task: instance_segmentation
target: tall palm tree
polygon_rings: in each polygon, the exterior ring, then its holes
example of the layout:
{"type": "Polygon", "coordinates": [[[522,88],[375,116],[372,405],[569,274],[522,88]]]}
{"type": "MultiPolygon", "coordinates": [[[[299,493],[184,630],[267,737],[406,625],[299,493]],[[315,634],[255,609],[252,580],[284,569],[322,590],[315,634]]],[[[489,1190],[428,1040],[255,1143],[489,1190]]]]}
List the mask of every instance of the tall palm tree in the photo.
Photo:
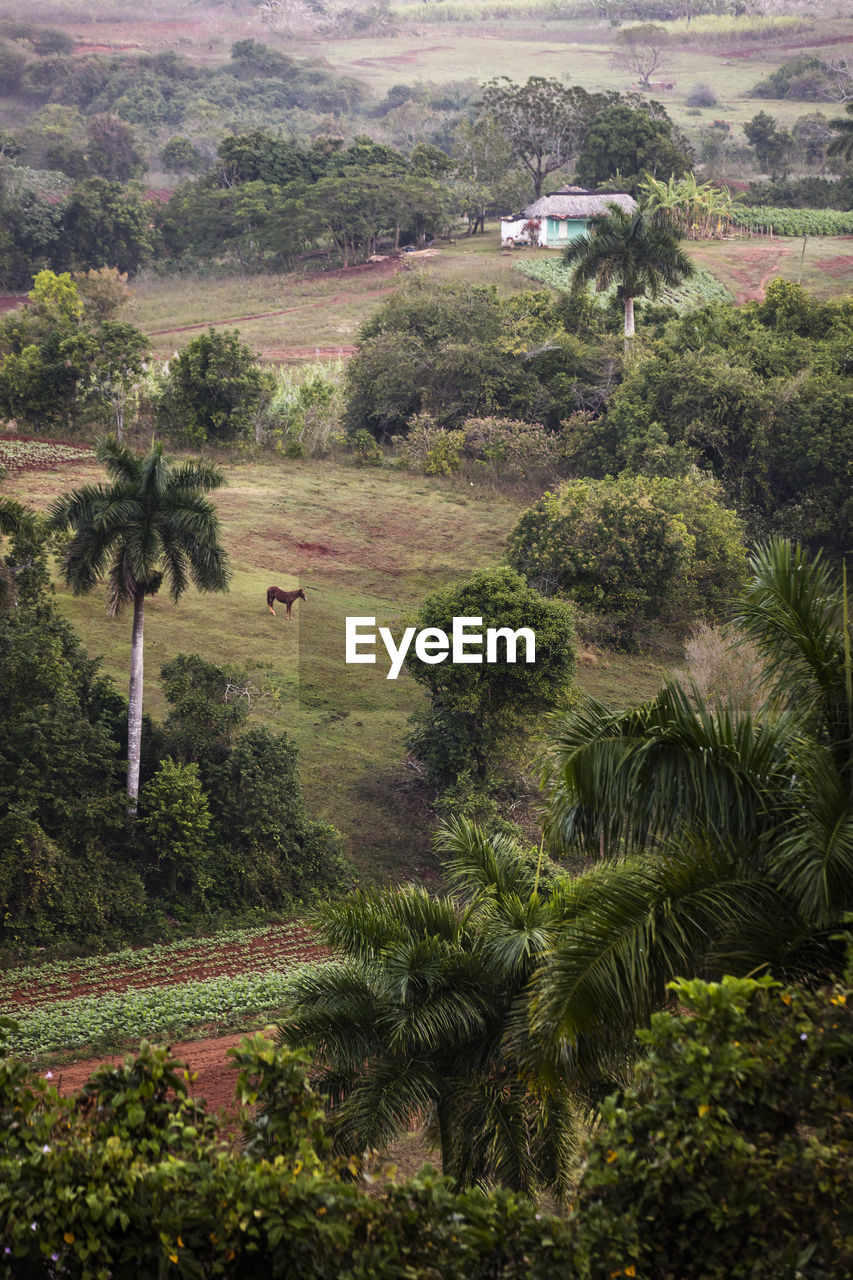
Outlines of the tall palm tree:
{"type": "Polygon", "coordinates": [[[579,237],[564,252],[564,261],[574,267],[572,288],[575,293],[594,280],[598,292],[617,282],[617,295],[624,305],[624,329],[626,354],[630,349],[630,341],[634,335],[634,299],[643,296],[657,298],[665,285],[677,285],[694,271],[691,262],[679,247],[680,232],[639,210],[631,212],[610,204],[610,212],[592,218],[590,234],[579,237]]]}
{"type": "Polygon", "coordinates": [[[526,1029],[524,990],[543,953],[554,944],[558,913],[551,886],[508,837],[488,837],[462,818],[447,824],[440,837],[452,893],[438,898],[419,887],[362,890],[323,910],[319,931],[342,958],[300,979],[281,1035],[288,1043],[314,1046],[320,1086],[330,1097],[329,1125],[338,1149],[349,1154],[387,1145],[417,1117],[425,1121],[428,1135],[440,1150],[443,1169],[460,1186],[495,1183],[533,1193],[546,1184],[560,1194],[566,1191],[575,1118],[567,1089],[558,1084],[545,1103],[534,1091],[521,1070],[515,1045],[526,1029]]]}
{"type": "Polygon", "coordinates": [[[64,553],[63,569],[66,582],[77,595],[89,592],[105,575],[107,580],[107,612],[114,617],[129,603],[133,608],[128,723],[128,794],[131,811],[136,808],[139,782],[143,683],[143,638],[145,597],[155,595],[166,577],[172,601],[177,602],[192,581],[200,591],[226,591],[229,577],[226,555],[219,542],[220,524],[213,504],[202,495],[224,484],[224,476],[217,468],[193,461],[171,468],[159,443],[144,457],[138,456],[111,436],[99,442],[96,453],[113,483],[106,485],[87,485],[54,501],[49,519],[53,528],[74,531],[64,553]]]}
{"type": "Polygon", "coordinates": [[[554,743],[549,774],[550,805],[547,829],[553,848],[581,850],[600,864],[571,884],[562,897],[566,924],[547,966],[541,966],[532,1005],[532,1025],[552,1048],[586,1034],[607,1049],[618,1029],[636,1025],[664,1001],[666,982],[677,975],[710,977],[769,968],[779,977],[822,974],[838,957],[835,938],[853,904],[853,673],[845,590],[819,556],[810,561],[801,550],[779,540],[759,550],[753,558],[753,578],[738,609],[736,622],[765,658],[766,700],[758,719],[734,706],[711,709],[697,692],[672,683],[647,704],[626,713],[613,713],[591,700],[574,712],[554,743]]]}

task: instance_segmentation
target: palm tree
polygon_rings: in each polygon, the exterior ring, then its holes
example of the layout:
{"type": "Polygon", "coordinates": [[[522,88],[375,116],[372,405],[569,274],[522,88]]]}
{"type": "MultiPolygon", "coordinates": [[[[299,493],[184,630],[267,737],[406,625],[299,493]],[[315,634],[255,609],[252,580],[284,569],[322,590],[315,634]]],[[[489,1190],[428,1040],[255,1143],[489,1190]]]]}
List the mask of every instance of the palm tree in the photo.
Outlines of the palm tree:
{"type": "Polygon", "coordinates": [[[533,1027],[552,1048],[586,1034],[606,1050],[618,1031],[644,1021],[665,999],[667,981],[678,975],[712,977],[728,972],[746,974],[769,967],[776,976],[797,978],[824,974],[838,958],[836,937],[853,903],[853,683],[845,589],[819,557],[809,561],[800,548],[778,540],[755,553],[752,578],[735,620],[765,660],[766,698],[759,719],[734,706],[711,709],[696,690],[671,683],[652,701],[628,713],[612,713],[591,699],[572,714],[553,745],[548,780],[550,803],[547,830],[553,848],[579,850],[600,864],[574,882],[563,896],[566,926],[547,966],[540,967],[532,1008],[533,1027]]]}
{"type": "Polygon", "coordinates": [[[159,443],[141,458],[111,436],[98,443],[96,454],[113,482],[109,485],[88,485],[60,497],[52,506],[50,521],[52,528],[74,531],[62,558],[65,581],[77,595],[89,592],[105,575],[107,580],[107,612],[114,617],[130,602],[133,607],[128,723],[128,794],[131,811],[136,809],[139,782],[143,683],[143,633],[145,597],[156,594],[166,576],[172,600],[177,602],[192,581],[200,591],[226,591],[229,577],[226,555],[219,543],[219,519],[211,502],[202,495],[225,483],[219,469],[193,461],[171,468],[159,443]]]}
{"type": "Polygon", "coordinates": [[[848,116],[835,117],[829,120],[828,125],[836,131],[837,135],[830,143],[827,149],[827,156],[839,156],[846,160],[853,160],[853,100],[844,106],[848,116]]]}
{"type": "Polygon", "coordinates": [[[299,979],[291,1009],[280,1030],[287,1044],[314,1046],[320,1088],[330,1096],[329,1124],[338,1151],[353,1153],[386,1146],[418,1117],[425,1121],[427,1135],[440,1150],[443,1170],[460,1186],[496,1183],[533,1193],[545,1184],[561,1194],[566,1191],[575,1119],[568,1092],[559,1081],[546,1101],[537,1095],[520,1068],[516,1042],[526,1036],[524,990],[543,953],[554,944],[559,911],[550,880],[547,889],[535,863],[506,836],[487,837],[474,825],[460,818],[444,826],[439,845],[446,855],[451,895],[436,898],[420,887],[361,890],[323,911],[319,930],[342,958],[299,979]]]}
{"type": "Polygon", "coordinates": [[[575,240],[564,252],[564,261],[574,267],[572,288],[575,293],[594,280],[598,292],[617,282],[617,295],[624,304],[624,329],[626,354],[630,348],[630,340],[634,335],[634,298],[648,295],[655,300],[665,285],[677,285],[694,271],[692,264],[679,247],[680,232],[640,211],[629,212],[612,203],[609,213],[595,216],[591,221],[591,232],[575,240]]]}

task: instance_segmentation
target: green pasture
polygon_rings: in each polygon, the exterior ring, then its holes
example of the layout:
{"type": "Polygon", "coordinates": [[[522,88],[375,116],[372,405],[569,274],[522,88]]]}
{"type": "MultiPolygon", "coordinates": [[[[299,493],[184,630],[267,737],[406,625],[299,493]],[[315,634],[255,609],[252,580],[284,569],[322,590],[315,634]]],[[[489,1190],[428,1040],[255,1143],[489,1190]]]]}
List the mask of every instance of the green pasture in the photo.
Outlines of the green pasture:
{"type": "Polygon", "coordinates": [[[530,287],[512,270],[512,261],[501,255],[499,230],[496,224],[477,237],[460,236],[454,244],[444,245],[436,257],[404,257],[393,274],[383,264],[347,272],[326,272],[309,263],[303,270],[287,273],[257,273],[186,274],[178,277],[144,273],[134,282],[132,303],[124,315],[151,337],[154,353],[164,358],[183,347],[212,323],[239,328],[241,337],[255,352],[275,358],[277,352],[300,349],[311,359],[315,348],[333,352],[336,347],[355,344],[358,328],[405,279],[407,271],[426,270],[448,281],[463,280],[482,285],[494,285],[504,294],[530,287]]]}
{"type": "MultiPolygon", "coordinates": [[[[190,590],[177,606],[158,596],[147,603],[145,628],[146,712],[161,718],[167,709],[158,681],[160,667],[180,652],[196,652],[212,662],[250,666],[255,686],[252,720],[289,733],[298,746],[304,787],[311,810],[339,826],[362,878],[375,881],[434,874],[427,797],[404,760],[408,718],[422,695],[410,677],[388,680],[385,650],[378,646],[376,665],[347,666],[343,660],[346,616],[376,616],[377,625],[393,625],[436,587],[500,560],[505,539],[526,504],[523,500],[471,487],[455,479],[420,478],[389,470],[357,470],[322,461],[227,464],[228,486],[215,495],[235,575],[228,595],[204,595],[190,590]],[[269,584],[305,587],[307,600],[296,603],[292,622],[267,612],[265,593],[269,584]]],[[[130,618],[108,619],[101,592],[75,599],[56,578],[57,599],[92,654],[103,655],[103,668],[124,691],[129,672],[130,618]]],[[[655,690],[663,667],[655,658],[592,655],[579,669],[582,684],[609,700],[626,703],[655,690]]],[[[92,478],[92,468],[23,473],[8,481],[4,490],[42,507],[58,492],[92,478]]]]}

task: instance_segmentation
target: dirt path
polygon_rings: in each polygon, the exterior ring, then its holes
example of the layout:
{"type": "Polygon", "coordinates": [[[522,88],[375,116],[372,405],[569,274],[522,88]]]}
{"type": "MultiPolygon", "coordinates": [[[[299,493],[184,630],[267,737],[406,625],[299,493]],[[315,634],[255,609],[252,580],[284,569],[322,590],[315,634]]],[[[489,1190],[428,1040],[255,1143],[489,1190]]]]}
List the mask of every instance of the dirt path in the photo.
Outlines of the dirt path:
{"type": "Polygon", "coordinates": [[[789,255],[792,250],[782,247],[775,247],[771,249],[757,249],[749,251],[742,256],[743,268],[732,268],[732,275],[743,287],[736,292],[736,303],[740,305],[748,301],[763,301],[767,284],[780,269],[783,258],[789,255]],[[755,280],[755,267],[760,270],[759,279],[755,280]]]}

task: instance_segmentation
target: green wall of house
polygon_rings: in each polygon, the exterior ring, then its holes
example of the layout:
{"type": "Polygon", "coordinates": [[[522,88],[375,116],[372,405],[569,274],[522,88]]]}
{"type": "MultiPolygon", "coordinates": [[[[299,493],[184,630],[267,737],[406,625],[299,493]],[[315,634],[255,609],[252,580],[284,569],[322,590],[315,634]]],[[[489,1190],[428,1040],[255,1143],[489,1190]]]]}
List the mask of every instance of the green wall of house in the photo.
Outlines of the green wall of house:
{"type": "Polygon", "coordinates": [[[545,222],[545,244],[549,247],[564,247],[572,240],[586,233],[588,226],[588,219],[558,219],[547,215],[545,222]]]}

